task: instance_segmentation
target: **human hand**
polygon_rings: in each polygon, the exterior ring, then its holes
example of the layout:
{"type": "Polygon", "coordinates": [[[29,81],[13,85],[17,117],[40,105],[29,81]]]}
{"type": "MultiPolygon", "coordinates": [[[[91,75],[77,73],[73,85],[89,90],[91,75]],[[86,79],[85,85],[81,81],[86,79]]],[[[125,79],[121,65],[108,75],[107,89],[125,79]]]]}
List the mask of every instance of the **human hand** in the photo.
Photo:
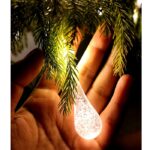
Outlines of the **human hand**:
{"type": "Polygon", "coordinates": [[[23,92],[24,87],[30,83],[37,75],[40,71],[42,67],[43,61],[43,56],[41,51],[37,50],[35,51],[29,56],[24,60],[18,64],[16,66],[12,72],[12,99],[11,106],[12,122],[11,131],[12,149],[15,150],[50,150],[70,150],[103,150],[106,148],[110,141],[114,132],[124,106],[127,100],[131,85],[132,79],[130,75],[124,75],[119,79],[113,76],[112,57],[111,53],[106,63],[100,72],[97,72],[102,62],[105,53],[109,45],[111,40],[111,36],[107,37],[101,34],[97,31],[93,37],[88,47],[80,61],[78,65],[80,82],[88,98],[99,114],[102,120],[103,127],[101,133],[97,138],[90,140],[86,140],[81,138],[76,132],[74,128],[74,121],[73,110],[68,116],[64,116],[59,113],[58,106],[60,99],[58,94],[57,87],[54,82],[55,81],[47,80],[44,75],[40,83],[38,86],[33,92],[22,107],[16,112],[14,111],[17,104],[23,92]]]}

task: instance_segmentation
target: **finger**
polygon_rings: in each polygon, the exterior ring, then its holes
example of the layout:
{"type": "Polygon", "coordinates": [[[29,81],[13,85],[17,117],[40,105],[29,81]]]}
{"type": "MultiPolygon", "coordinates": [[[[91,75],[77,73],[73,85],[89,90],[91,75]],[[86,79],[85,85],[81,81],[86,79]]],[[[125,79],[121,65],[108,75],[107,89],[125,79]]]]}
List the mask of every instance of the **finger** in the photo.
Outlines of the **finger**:
{"type": "Polygon", "coordinates": [[[12,66],[11,70],[12,76],[11,95],[11,99],[12,99],[11,103],[11,107],[12,111],[14,111],[17,104],[23,92],[24,87],[27,85],[37,76],[41,69],[43,64],[43,54],[41,50],[37,49],[32,52],[23,60],[12,66]]]}
{"type": "Polygon", "coordinates": [[[111,54],[104,67],[100,73],[99,73],[91,87],[87,94],[87,96],[90,101],[94,107],[97,111],[99,114],[103,110],[110,99],[111,96],[117,81],[117,77],[115,75],[114,77],[113,68],[113,55],[111,54]]]}
{"type": "Polygon", "coordinates": [[[116,125],[118,122],[120,117],[123,110],[123,108],[128,98],[129,93],[132,83],[132,77],[129,75],[125,75],[121,77],[118,82],[112,98],[105,110],[103,111],[101,115],[100,114],[103,124],[102,130],[101,134],[98,139],[99,143],[102,147],[105,147],[108,143],[109,142],[111,137],[114,132],[116,125]]]}
{"type": "Polygon", "coordinates": [[[89,44],[80,61],[77,67],[78,67],[79,73],[79,79],[83,89],[85,92],[86,93],[92,82],[101,63],[105,53],[108,48],[109,45],[111,40],[111,35],[107,36],[103,34],[100,32],[101,28],[98,28],[92,39],[89,44]]]}
{"type": "Polygon", "coordinates": [[[43,63],[43,53],[40,49],[36,49],[34,50],[30,53],[21,61],[13,65],[12,68],[11,73],[12,71],[12,82],[15,83],[19,84],[19,85],[24,87],[24,86],[28,85],[39,72],[41,70],[43,63]]]}

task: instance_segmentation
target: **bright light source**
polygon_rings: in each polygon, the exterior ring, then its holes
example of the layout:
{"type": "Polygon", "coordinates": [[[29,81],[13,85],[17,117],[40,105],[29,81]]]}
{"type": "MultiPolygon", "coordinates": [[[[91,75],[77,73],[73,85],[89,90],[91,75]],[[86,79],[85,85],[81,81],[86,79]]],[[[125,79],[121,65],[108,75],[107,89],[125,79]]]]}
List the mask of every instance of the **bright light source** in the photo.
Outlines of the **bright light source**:
{"type": "Polygon", "coordinates": [[[101,17],[102,13],[102,8],[101,6],[98,10],[98,13],[101,17]]]}
{"type": "Polygon", "coordinates": [[[137,23],[138,17],[138,13],[137,9],[134,9],[134,12],[133,17],[134,23],[137,23]]]}
{"type": "Polygon", "coordinates": [[[136,5],[140,8],[142,4],[142,0],[137,0],[136,3],[136,5]]]}
{"type": "Polygon", "coordinates": [[[79,82],[78,81],[76,96],[74,107],[74,112],[75,124],[75,128],[77,132],[82,138],[87,139],[87,140],[96,138],[100,133],[102,128],[102,123],[99,115],[90,103],[87,98],[79,82]]]}

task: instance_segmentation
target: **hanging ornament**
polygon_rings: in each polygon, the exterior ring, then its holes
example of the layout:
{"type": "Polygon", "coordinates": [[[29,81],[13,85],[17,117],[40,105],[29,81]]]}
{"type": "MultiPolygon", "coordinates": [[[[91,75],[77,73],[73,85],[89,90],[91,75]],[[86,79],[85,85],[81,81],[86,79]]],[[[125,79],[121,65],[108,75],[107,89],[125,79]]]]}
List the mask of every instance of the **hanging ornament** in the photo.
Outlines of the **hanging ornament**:
{"type": "Polygon", "coordinates": [[[88,99],[84,93],[84,92],[79,82],[77,80],[77,91],[75,97],[74,111],[75,127],[76,132],[83,138],[88,140],[96,138],[100,133],[102,128],[102,123],[101,119],[99,115],[94,108],[90,103],[88,99]]]}

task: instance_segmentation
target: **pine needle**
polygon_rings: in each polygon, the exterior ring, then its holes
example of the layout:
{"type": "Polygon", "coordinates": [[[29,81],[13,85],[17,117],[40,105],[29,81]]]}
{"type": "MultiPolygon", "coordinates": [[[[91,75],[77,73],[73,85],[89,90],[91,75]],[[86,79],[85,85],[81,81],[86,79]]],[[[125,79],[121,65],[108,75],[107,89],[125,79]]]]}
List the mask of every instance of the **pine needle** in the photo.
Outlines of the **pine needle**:
{"type": "Polygon", "coordinates": [[[75,61],[76,59],[75,55],[73,54],[72,45],[74,39],[78,28],[82,29],[84,28],[88,29],[82,34],[87,34],[87,32],[91,34],[95,32],[99,25],[103,25],[103,30],[102,32],[106,34],[113,33],[113,38],[114,42],[113,46],[114,58],[114,74],[120,76],[124,73],[126,69],[127,59],[128,52],[132,49],[134,41],[135,34],[134,33],[134,28],[132,19],[130,17],[130,12],[125,4],[122,0],[55,0],[51,1],[47,0],[12,0],[11,5],[11,24],[12,28],[11,33],[11,39],[12,53],[17,54],[23,49],[22,39],[28,28],[32,31],[36,44],[44,51],[45,55],[45,62],[47,73],[47,77],[55,79],[61,93],[61,101],[59,105],[60,110],[63,114],[67,114],[71,111],[71,107],[74,102],[74,93],[76,90],[77,73],[75,61]]]}

